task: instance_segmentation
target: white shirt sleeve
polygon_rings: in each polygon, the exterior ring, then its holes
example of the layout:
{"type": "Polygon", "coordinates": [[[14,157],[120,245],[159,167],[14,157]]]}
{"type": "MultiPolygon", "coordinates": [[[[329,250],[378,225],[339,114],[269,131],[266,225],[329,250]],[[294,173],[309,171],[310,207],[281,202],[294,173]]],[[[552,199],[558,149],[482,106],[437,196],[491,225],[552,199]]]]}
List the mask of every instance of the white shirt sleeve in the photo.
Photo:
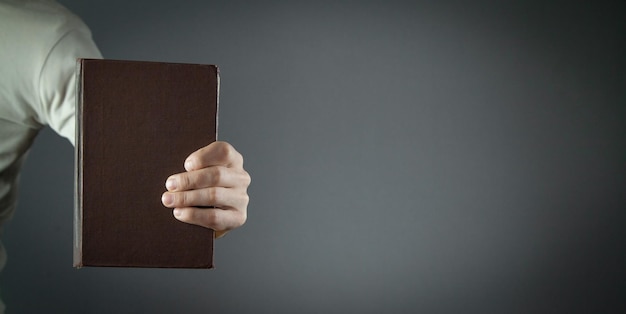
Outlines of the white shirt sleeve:
{"type": "Polygon", "coordinates": [[[101,54],[93,41],[89,30],[85,27],[71,30],[63,36],[59,40],[53,47],[46,58],[39,80],[39,89],[40,103],[37,112],[39,121],[44,124],[48,124],[53,130],[74,144],[75,132],[75,120],[76,90],[75,71],[77,58],[102,58],[101,54]]]}

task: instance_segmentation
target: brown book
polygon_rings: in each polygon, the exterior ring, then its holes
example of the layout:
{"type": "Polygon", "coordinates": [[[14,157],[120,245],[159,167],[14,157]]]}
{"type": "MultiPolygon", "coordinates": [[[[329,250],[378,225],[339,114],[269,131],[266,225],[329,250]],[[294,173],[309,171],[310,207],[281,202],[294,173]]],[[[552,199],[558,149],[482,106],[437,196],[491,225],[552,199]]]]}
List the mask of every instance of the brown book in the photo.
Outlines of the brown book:
{"type": "Polygon", "coordinates": [[[184,171],[183,164],[186,157],[196,150],[216,140],[219,80],[218,68],[212,65],[84,59],[79,59],[77,65],[76,205],[75,212],[74,266],[154,267],[175,268],[213,268],[213,230],[180,222],[173,217],[172,210],[162,206],[161,199],[165,182],[170,175],[184,171]]]}

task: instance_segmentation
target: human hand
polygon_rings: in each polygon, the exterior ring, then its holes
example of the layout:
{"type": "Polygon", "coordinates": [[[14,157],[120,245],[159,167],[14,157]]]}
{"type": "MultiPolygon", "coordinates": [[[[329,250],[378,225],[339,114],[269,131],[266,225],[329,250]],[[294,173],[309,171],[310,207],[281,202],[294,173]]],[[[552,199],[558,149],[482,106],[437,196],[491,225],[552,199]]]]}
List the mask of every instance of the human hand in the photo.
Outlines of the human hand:
{"type": "Polygon", "coordinates": [[[169,177],[166,182],[167,191],[162,196],[162,202],[164,206],[174,209],[172,214],[180,221],[213,229],[217,239],[227,232],[244,224],[247,218],[247,208],[249,201],[247,189],[251,181],[249,174],[243,169],[243,156],[229,144],[225,142],[214,142],[190,154],[185,161],[184,165],[186,172],[175,174],[169,177]]]}

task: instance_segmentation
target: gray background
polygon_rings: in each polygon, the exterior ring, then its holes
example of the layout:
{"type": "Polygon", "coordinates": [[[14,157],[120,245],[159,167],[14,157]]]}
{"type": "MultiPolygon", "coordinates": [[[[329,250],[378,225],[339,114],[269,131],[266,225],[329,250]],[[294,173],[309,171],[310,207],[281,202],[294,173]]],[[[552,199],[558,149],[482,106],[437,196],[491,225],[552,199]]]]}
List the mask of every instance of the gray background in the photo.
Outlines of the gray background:
{"type": "Polygon", "coordinates": [[[119,1],[64,1],[66,5],[84,18],[106,58],[219,64],[222,72],[220,136],[242,151],[253,180],[248,224],[217,242],[217,269],[210,271],[187,270],[72,268],[72,222],[73,148],[47,129],[39,136],[24,170],[19,208],[3,234],[10,260],[1,277],[1,293],[14,313],[409,313],[617,313],[626,310],[626,11],[622,1],[577,4],[562,2],[405,2],[119,1]]]}

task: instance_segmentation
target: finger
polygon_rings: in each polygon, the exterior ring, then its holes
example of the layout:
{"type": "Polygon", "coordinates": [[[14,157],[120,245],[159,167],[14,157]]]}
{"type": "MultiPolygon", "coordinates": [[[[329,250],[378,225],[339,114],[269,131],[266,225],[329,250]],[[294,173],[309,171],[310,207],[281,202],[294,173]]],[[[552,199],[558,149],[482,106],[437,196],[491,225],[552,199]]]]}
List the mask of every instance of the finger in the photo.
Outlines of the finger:
{"type": "Polygon", "coordinates": [[[243,167],[243,157],[233,146],[226,142],[216,141],[196,151],[187,157],[184,166],[187,171],[197,170],[203,168],[213,166],[238,167],[243,167]]]}
{"type": "Polygon", "coordinates": [[[162,196],[162,202],[164,206],[171,208],[194,207],[198,206],[203,207],[213,206],[227,208],[245,208],[250,200],[246,192],[239,189],[235,189],[219,187],[211,187],[202,189],[176,192],[165,192],[162,196]]]}
{"type": "Polygon", "coordinates": [[[225,187],[229,188],[236,187],[247,188],[250,183],[250,177],[248,173],[241,168],[229,168],[221,166],[213,166],[207,168],[176,174],[169,177],[166,181],[166,187],[168,191],[182,191],[191,190],[209,187],[225,187]]]}
{"type": "Polygon", "coordinates": [[[183,222],[217,230],[216,236],[222,236],[227,231],[239,227],[244,224],[247,218],[246,211],[226,210],[219,208],[208,208],[186,207],[181,208],[176,208],[173,213],[176,219],[183,222]]]}

